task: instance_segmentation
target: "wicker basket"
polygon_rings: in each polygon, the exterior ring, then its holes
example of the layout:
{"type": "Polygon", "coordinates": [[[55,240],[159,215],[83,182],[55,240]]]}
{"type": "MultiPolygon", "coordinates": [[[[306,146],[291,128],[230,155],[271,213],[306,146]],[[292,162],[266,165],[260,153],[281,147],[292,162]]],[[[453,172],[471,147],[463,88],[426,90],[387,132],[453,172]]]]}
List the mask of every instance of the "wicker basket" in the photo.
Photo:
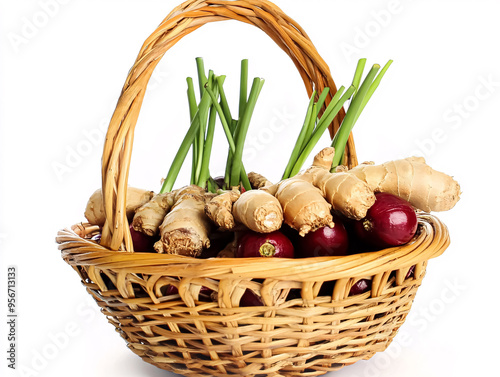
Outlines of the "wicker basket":
{"type": "MultiPolygon", "coordinates": [[[[131,349],[145,361],[163,369],[187,376],[315,376],[339,369],[387,348],[405,319],[425,273],[427,261],[443,253],[449,243],[448,230],[436,217],[420,213],[418,234],[409,244],[376,252],[339,257],[323,257],[304,259],[234,259],[230,258],[198,259],[174,255],[128,252],[131,240],[124,208],[134,129],[148,81],[155,67],[166,51],[185,35],[209,22],[233,19],[254,25],[264,31],[291,57],[304,81],[308,94],[328,86],[332,96],[336,90],[328,68],[301,27],[270,2],[259,0],[231,1],[209,0],[190,0],[173,10],[144,44],[127,78],[108,130],[102,160],[102,183],[107,219],[103,229],[102,246],[89,239],[99,229],[86,223],[59,231],[57,238],[63,259],[78,272],[82,282],[131,349]],[[259,295],[266,306],[238,307],[239,300],[247,288],[259,295]],[[350,288],[361,278],[372,279],[371,291],[349,297],[350,288]],[[202,286],[217,291],[218,302],[207,302],[200,294],[202,286]],[[178,294],[167,294],[169,284],[178,287],[178,294]],[[329,287],[326,297],[321,287],[329,287]]],[[[346,152],[349,166],[357,165],[353,141],[351,136],[346,152]]],[[[341,113],[331,126],[334,132],[345,113],[341,113]]]]}

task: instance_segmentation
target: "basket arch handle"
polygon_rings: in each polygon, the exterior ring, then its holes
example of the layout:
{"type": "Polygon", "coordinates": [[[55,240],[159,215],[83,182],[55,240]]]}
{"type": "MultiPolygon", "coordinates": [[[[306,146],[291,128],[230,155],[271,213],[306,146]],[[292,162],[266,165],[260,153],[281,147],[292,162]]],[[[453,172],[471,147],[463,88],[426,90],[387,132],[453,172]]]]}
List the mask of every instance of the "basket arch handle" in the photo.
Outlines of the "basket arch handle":
{"type": "MultiPolygon", "coordinates": [[[[102,233],[101,245],[113,250],[133,250],[125,207],[125,201],[135,126],[144,97],[147,84],[155,68],[165,53],[183,37],[209,22],[235,20],[254,25],[266,33],[292,60],[302,78],[309,97],[315,89],[319,94],[326,87],[331,88],[322,111],[324,110],[337,90],[328,66],[321,57],[303,29],[274,4],[266,0],[242,0],[234,1],[212,0],[189,0],[174,8],[171,12],[145,41],[134,64],[129,72],[107,131],[102,158],[102,190],[106,220],[102,233]]],[[[352,133],[345,149],[347,165],[356,166],[357,160],[352,133]]],[[[330,126],[330,135],[336,132],[345,114],[342,108],[330,126]]]]}

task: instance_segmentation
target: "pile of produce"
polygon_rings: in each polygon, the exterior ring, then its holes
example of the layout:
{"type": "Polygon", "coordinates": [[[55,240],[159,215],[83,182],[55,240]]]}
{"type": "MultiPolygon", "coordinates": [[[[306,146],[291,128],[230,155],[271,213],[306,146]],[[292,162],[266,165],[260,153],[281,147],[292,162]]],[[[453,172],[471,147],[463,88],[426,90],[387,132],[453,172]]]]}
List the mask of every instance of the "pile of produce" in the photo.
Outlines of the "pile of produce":
{"type": "MultiPolygon", "coordinates": [[[[344,165],[344,151],[350,132],[392,62],[388,62],[383,68],[375,63],[363,80],[365,58],[358,62],[353,81],[349,88],[341,87],[329,98],[329,88],[311,95],[303,125],[280,181],[275,184],[256,172],[247,173],[242,160],[244,143],[250,123],[264,80],[255,77],[248,91],[248,61],[242,60],[238,117],[234,119],[224,91],[225,76],[217,76],[210,70],[206,76],[203,59],[197,58],[199,98],[197,101],[192,78],[186,79],[191,123],[159,192],[128,187],[126,202],[127,217],[130,223],[130,237],[121,248],[125,251],[166,253],[198,258],[285,258],[340,257],[354,253],[374,251],[411,242],[418,230],[417,212],[445,211],[451,209],[459,199],[460,187],[453,178],[428,166],[423,158],[413,157],[377,164],[366,162],[350,169],[344,165]],[[209,167],[218,117],[228,143],[228,154],[224,177],[212,177],[209,167]],[[322,136],[342,108],[348,105],[346,115],[330,146],[324,148],[315,156],[311,167],[303,167],[322,136]],[[175,181],[191,149],[192,155],[191,184],[174,189],[175,181]]],[[[102,233],[95,237],[96,242],[111,237],[105,226],[104,204],[101,191],[97,190],[90,198],[85,213],[88,222],[101,226],[102,233]]],[[[360,294],[370,289],[370,279],[360,279],[351,289],[351,294],[360,294]]],[[[247,290],[240,305],[262,305],[254,292],[247,290]]],[[[213,292],[207,288],[206,297],[210,299],[213,292]]],[[[176,293],[173,286],[169,294],[176,293]]]]}

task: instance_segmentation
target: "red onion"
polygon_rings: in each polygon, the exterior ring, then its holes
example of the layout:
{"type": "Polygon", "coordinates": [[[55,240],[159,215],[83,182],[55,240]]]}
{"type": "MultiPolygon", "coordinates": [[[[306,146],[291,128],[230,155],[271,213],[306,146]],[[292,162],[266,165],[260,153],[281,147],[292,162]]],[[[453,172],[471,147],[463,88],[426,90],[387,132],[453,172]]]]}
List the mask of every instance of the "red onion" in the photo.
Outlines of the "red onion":
{"type": "Polygon", "coordinates": [[[354,226],[357,236],[367,243],[375,247],[383,248],[402,245],[410,241],[416,233],[418,223],[415,211],[411,205],[406,201],[394,195],[386,193],[377,193],[375,204],[369,209],[365,218],[356,222],[354,226]]]}
{"type": "Polygon", "coordinates": [[[240,307],[260,306],[264,306],[261,300],[252,290],[248,289],[246,289],[240,300],[240,307]]]}
{"type": "Polygon", "coordinates": [[[154,244],[159,238],[155,236],[149,236],[139,231],[133,229],[132,225],[130,225],[130,230],[133,246],[135,252],[155,252],[154,248],[154,244]]]}
{"type": "Polygon", "coordinates": [[[300,239],[299,244],[299,253],[301,257],[337,256],[345,256],[348,249],[348,235],[344,226],[340,221],[336,220],[333,229],[327,226],[319,229],[313,232],[310,232],[300,239]]]}
{"type": "Polygon", "coordinates": [[[242,236],[238,243],[238,247],[234,256],[238,258],[259,257],[269,257],[292,258],[294,257],[294,248],[291,242],[284,234],[279,231],[276,231],[271,233],[265,234],[254,232],[248,232],[242,236]]]}
{"type": "Polygon", "coordinates": [[[351,288],[349,294],[349,296],[359,295],[368,291],[371,290],[371,280],[367,279],[361,279],[355,283],[351,288]]]}

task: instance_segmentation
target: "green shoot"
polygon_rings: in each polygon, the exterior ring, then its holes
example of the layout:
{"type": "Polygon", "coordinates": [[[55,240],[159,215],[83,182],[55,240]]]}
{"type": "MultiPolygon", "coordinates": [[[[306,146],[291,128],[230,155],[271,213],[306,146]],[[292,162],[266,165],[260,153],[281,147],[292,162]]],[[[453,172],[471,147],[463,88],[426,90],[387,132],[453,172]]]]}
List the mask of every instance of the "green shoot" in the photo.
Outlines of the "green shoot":
{"type": "MultiPolygon", "coordinates": [[[[194,91],[194,87],[192,78],[188,76],[187,81],[188,86],[187,93],[189,106],[190,118],[190,122],[192,122],[198,109],[197,103],[194,91]]],[[[197,143],[195,138],[192,151],[193,151],[192,163],[191,176],[191,184],[194,184],[195,182],[196,163],[198,158],[197,155],[198,150],[197,143]]]]}
{"type": "Polygon", "coordinates": [[[293,167],[300,153],[305,140],[307,141],[306,137],[307,129],[309,126],[310,120],[312,116],[313,110],[314,100],[316,93],[314,90],[310,98],[304,122],[294,147],[290,156],[290,158],[283,174],[282,179],[288,178],[293,167]]]}
{"type": "Polygon", "coordinates": [[[247,103],[244,108],[244,112],[241,118],[236,131],[235,140],[236,149],[233,156],[231,171],[230,185],[231,187],[239,185],[241,178],[242,161],[243,147],[253,111],[258,97],[265,81],[259,78],[255,78],[253,82],[247,103]]]}
{"type": "Polygon", "coordinates": [[[315,130],[299,156],[292,170],[287,178],[291,177],[297,174],[301,169],[306,160],[330,124],[337,115],[344,104],[351,96],[354,92],[354,87],[352,86],[342,95],[345,87],[340,87],[323,114],[315,130]]]}
{"type": "Polygon", "coordinates": [[[332,165],[332,172],[339,165],[342,159],[347,141],[350,133],[363,107],[364,100],[371,86],[380,67],[377,63],[371,69],[353,99],[349,107],[341,126],[335,135],[331,145],[335,148],[335,153],[332,165]]]}

